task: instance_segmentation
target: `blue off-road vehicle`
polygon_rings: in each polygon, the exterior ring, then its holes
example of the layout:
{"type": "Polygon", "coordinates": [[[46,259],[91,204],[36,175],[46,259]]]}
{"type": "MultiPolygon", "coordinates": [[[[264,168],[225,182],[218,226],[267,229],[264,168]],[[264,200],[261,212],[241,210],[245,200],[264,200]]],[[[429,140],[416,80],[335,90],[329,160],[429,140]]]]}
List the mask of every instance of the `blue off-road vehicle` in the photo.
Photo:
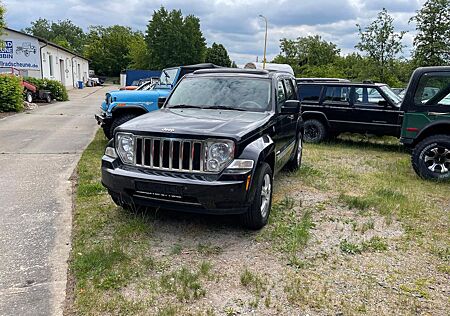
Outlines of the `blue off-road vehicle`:
{"type": "Polygon", "coordinates": [[[108,139],[112,138],[115,128],[132,119],[140,115],[159,109],[158,104],[158,99],[167,97],[170,93],[178,81],[185,75],[200,69],[207,69],[220,67],[210,63],[200,64],[167,68],[162,71],[159,82],[156,86],[145,85],[140,89],[132,91],[122,90],[117,90],[108,92],[101,106],[101,114],[94,115],[98,123],[103,128],[105,135],[108,139]]]}

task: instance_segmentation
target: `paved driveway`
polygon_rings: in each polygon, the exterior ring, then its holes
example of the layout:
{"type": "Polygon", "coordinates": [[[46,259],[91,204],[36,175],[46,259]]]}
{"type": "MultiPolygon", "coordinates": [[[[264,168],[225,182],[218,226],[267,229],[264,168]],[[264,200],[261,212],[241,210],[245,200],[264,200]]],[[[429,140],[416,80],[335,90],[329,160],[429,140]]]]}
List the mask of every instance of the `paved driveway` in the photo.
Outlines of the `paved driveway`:
{"type": "Polygon", "coordinates": [[[71,91],[70,96],[71,101],[42,106],[28,114],[23,113],[0,119],[0,315],[58,315],[62,314],[66,285],[67,261],[70,248],[72,197],[72,189],[70,179],[82,152],[92,139],[97,129],[93,116],[97,111],[105,92],[112,87],[97,87],[71,91]]]}

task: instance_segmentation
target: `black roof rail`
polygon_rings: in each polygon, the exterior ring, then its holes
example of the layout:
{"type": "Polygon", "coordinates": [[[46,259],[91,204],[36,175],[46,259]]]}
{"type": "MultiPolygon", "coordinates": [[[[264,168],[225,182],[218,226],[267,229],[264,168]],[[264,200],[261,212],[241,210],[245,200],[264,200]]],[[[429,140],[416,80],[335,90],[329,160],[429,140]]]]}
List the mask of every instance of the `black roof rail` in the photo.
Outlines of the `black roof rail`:
{"type": "Polygon", "coordinates": [[[224,68],[219,68],[201,69],[194,71],[194,74],[199,74],[220,73],[233,73],[250,74],[261,75],[265,75],[269,74],[269,71],[265,70],[257,69],[248,69],[232,68],[228,68],[222,67],[224,68]]]}

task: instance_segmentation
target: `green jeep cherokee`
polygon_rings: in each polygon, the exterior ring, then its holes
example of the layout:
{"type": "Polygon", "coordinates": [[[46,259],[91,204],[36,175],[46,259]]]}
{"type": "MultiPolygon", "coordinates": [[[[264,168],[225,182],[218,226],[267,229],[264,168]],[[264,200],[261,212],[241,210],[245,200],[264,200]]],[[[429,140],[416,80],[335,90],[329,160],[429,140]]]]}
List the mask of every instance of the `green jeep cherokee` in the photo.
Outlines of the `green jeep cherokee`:
{"type": "Polygon", "coordinates": [[[411,78],[401,108],[403,112],[403,119],[400,140],[402,144],[412,148],[412,164],[414,169],[419,176],[425,179],[442,180],[450,180],[450,67],[425,67],[416,69],[411,78]]]}

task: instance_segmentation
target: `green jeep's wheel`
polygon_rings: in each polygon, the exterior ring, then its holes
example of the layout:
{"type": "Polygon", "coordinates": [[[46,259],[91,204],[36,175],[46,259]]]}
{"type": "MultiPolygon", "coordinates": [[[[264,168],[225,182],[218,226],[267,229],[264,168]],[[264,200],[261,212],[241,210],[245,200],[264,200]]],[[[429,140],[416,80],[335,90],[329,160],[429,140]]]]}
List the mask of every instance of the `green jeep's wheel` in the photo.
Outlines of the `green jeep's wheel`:
{"type": "Polygon", "coordinates": [[[269,217],[272,201],[273,172],[270,166],[266,163],[262,163],[255,174],[255,178],[253,183],[255,192],[253,201],[247,213],[243,214],[241,218],[245,227],[256,230],[260,229],[266,225],[269,217]]]}
{"type": "Polygon", "coordinates": [[[450,135],[434,135],[422,140],[414,149],[412,153],[412,164],[415,171],[421,178],[431,180],[437,180],[439,181],[450,180],[450,135]]]}
{"type": "Polygon", "coordinates": [[[130,120],[140,115],[136,114],[133,114],[129,113],[131,114],[123,114],[114,118],[113,117],[113,122],[111,124],[109,128],[109,133],[107,136],[105,131],[105,135],[108,139],[112,139],[110,138],[114,137],[114,130],[121,125],[130,120]],[[109,138],[108,136],[109,134],[109,138]]]}

